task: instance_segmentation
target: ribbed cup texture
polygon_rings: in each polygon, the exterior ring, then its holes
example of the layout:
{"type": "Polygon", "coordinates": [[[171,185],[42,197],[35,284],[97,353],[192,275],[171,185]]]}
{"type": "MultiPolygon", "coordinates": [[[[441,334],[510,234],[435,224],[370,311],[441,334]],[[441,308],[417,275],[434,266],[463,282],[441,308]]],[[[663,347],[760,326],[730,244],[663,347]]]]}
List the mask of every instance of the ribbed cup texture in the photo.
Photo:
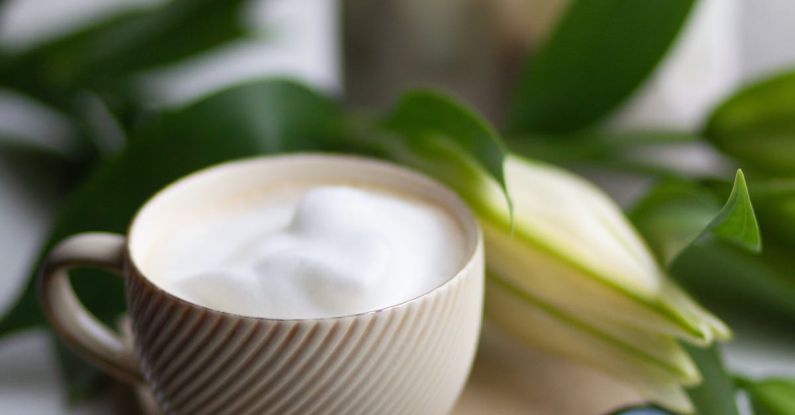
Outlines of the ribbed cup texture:
{"type": "Polygon", "coordinates": [[[394,307],[349,317],[308,320],[274,320],[244,317],[206,309],[181,300],[161,290],[133,270],[127,273],[127,294],[136,350],[145,377],[162,411],[168,414],[233,414],[237,415],[254,414],[412,414],[431,415],[448,413],[462,389],[473,359],[480,327],[483,293],[482,246],[465,270],[443,286],[419,298],[394,307]]]}

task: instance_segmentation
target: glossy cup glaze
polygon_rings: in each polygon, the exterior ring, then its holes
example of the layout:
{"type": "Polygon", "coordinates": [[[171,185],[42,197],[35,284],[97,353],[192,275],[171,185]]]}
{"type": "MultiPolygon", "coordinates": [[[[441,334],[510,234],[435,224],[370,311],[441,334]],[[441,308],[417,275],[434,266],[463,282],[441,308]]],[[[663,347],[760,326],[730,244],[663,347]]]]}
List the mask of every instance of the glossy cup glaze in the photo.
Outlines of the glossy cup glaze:
{"type": "Polygon", "coordinates": [[[146,382],[163,412],[173,414],[444,414],[449,412],[462,389],[472,363],[480,329],[483,295],[483,248],[481,232],[465,204],[449,190],[429,178],[390,164],[357,157],[306,154],[255,158],[218,165],[181,179],[156,195],[138,212],[126,237],[105,233],[86,233],[67,238],[49,254],[42,269],[40,292],[45,312],[53,327],[75,350],[116,377],[132,382],[146,382]],[[463,226],[467,254],[459,271],[442,285],[414,299],[385,308],[348,316],[312,319],[270,319],[231,314],[188,302],[161,289],[141,271],[141,258],[163,229],[178,233],[181,218],[197,207],[239,196],[270,185],[305,181],[327,184],[356,184],[386,189],[431,201],[446,209],[463,226]],[[115,271],[124,278],[133,345],[97,321],[77,300],[65,272],[71,267],[97,266],[115,271]]]}

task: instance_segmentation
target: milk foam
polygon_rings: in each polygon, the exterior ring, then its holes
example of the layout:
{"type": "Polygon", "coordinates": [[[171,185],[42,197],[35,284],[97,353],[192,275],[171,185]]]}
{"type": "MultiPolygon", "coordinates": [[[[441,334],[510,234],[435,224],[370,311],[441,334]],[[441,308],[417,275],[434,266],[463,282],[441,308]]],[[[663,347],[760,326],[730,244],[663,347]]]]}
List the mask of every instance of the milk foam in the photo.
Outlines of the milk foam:
{"type": "Polygon", "coordinates": [[[360,313],[395,305],[421,295],[441,285],[458,271],[464,261],[465,241],[461,227],[449,213],[432,203],[378,190],[343,186],[289,187],[271,190],[264,196],[206,214],[165,237],[150,251],[149,260],[154,280],[164,289],[184,299],[211,308],[238,314],[276,318],[318,318],[360,313]]]}

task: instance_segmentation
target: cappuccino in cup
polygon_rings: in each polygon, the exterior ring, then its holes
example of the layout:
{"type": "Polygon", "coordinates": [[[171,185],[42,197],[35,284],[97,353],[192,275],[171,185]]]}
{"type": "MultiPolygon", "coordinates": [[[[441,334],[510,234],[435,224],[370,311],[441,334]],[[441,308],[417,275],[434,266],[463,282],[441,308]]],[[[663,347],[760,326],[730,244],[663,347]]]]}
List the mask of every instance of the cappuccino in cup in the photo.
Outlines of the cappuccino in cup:
{"type": "Polygon", "coordinates": [[[58,334],[81,355],[119,379],[146,387],[161,413],[181,415],[294,414],[448,414],[463,387],[476,350],[482,311],[484,266],[482,233],[468,208],[451,190],[420,174],[378,160],[320,154],[263,157],[226,163],[191,174],[160,191],[138,211],[126,235],[98,232],[78,234],[61,241],[45,258],[39,282],[45,314],[58,334]],[[76,267],[101,267],[123,277],[129,325],[128,339],[104,325],[83,307],[72,289],[67,271],[76,267]]]}
{"type": "Polygon", "coordinates": [[[441,285],[461,268],[466,254],[466,238],[458,221],[441,207],[429,201],[376,188],[343,182],[331,184],[297,183],[266,187],[257,192],[197,208],[178,224],[180,232],[163,231],[142,261],[142,269],[162,288],[186,300],[209,308],[242,315],[283,319],[331,317],[354,314],[380,309],[413,299],[441,285]]]}

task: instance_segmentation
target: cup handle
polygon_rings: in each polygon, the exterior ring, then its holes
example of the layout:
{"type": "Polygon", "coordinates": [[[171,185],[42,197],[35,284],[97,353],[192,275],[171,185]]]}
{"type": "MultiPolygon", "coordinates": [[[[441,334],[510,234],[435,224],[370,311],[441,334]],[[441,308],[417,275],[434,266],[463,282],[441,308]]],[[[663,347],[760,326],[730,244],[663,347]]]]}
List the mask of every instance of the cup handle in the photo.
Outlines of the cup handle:
{"type": "Polygon", "coordinates": [[[136,355],[131,344],[98,320],[95,316],[85,309],[75,294],[67,273],[69,269],[77,267],[95,267],[111,271],[122,277],[125,246],[125,238],[117,234],[97,232],[78,234],[59,243],[48,255],[43,265],[39,281],[39,295],[46,316],[55,331],[76,351],[84,357],[118,379],[131,383],[140,383],[143,379],[136,355]]]}

